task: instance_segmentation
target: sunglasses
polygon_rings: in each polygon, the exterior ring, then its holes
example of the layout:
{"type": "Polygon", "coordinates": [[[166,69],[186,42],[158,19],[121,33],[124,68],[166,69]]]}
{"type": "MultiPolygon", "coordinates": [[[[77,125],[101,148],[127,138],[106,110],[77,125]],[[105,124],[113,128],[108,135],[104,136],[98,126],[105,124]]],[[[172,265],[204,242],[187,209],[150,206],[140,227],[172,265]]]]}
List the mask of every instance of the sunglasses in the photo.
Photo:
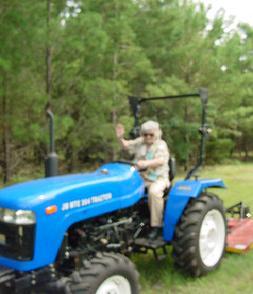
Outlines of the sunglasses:
{"type": "Polygon", "coordinates": [[[152,133],[144,133],[143,136],[146,137],[151,136],[149,137],[154,137],[154,134],[152,133]]]}

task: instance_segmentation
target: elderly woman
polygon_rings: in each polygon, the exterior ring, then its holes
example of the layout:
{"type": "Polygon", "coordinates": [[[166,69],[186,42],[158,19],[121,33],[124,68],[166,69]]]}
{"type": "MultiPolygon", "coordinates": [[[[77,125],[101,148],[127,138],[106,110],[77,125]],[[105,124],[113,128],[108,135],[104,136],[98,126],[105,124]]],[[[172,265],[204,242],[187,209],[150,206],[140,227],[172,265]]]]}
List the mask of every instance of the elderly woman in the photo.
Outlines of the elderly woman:
{"type": "Polygon", "coordinates": [[[163,215],[164,205],[163,194],[166,187],[169,187],[169,168],[168,164],[169,158],[169,151],[166,142],[161,139],[161,131],[158,123],[154,121],[148,121],[141,125],[141,135],[139,138],[132,140],[128,140],[124,139],[124,133],[125,131],[123,125],[119,124],[116,127],[116,135],[122,146],[125,149],[135,156],[136,165],[139,170],[143,170],[141,173],[145,181],[145,183],[148,189],[148,202],[151,215],[151,227],[152,229],[149,235],[149,239],[155,239],[160,235],[163,222],[163,215]]]}

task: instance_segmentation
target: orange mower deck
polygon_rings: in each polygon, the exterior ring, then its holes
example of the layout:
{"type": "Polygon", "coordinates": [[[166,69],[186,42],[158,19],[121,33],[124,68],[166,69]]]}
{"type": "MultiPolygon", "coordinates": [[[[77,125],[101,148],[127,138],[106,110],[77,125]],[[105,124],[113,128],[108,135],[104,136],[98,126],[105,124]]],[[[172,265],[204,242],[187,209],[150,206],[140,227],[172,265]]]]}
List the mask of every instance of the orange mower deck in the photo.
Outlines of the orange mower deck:
{"type": "Polygon", "coordinates": [[[248,251],[252,248],[253,248],[253,219],[248,218],[245,218],[241,219],[229,219],[228,222],[228,230],[227,243],[226,250],[227,252],[238,253],[244,253],[248,251]]]}

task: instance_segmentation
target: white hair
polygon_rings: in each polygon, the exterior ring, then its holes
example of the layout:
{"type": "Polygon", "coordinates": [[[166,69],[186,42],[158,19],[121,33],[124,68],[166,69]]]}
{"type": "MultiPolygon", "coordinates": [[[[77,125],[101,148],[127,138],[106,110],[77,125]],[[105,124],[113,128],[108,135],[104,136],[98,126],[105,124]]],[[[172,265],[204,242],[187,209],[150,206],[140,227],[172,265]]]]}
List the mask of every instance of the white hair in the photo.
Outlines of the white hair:
{"type": "Polygon", "coordinates": [[[159,123],[151,120],[149,121],[148,121],[142,124],[141,127],[140,131],[141,135],[142,135],[151,131],[154,133],[156,139],[161,139],[162,132],[161,131],[159,125],[159,123]]]}

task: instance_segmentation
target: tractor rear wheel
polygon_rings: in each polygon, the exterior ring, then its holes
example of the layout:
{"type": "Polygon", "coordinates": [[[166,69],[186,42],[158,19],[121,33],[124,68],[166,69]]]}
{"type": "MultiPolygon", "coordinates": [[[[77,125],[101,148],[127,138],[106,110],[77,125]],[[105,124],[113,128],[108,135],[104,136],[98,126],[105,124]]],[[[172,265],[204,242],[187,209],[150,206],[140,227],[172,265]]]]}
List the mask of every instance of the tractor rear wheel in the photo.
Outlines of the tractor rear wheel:
{"type": "Polygon", "coordinates": [[[216,195],[209,193],[203,193],[198,199],[191,199],[181,219],[176,228],[173,244],[173,254],[175,265],[192,276],[200,276],[204,275],[218,267],[224,254],[226,238],[226,224],[224,208],[221,200],[216,195]]]}
{"type": "Polygon", "coordinates": [[[78,294],[76,293],[89,294],[138,294],[139,292],[138,273],[133,263],[126,257],[120,254],[108,253],[100,253],[95,257],[88,261],[84,261],[83,266],[80,271],[74,273],[69,284],[67,293],[78,294]]]}

